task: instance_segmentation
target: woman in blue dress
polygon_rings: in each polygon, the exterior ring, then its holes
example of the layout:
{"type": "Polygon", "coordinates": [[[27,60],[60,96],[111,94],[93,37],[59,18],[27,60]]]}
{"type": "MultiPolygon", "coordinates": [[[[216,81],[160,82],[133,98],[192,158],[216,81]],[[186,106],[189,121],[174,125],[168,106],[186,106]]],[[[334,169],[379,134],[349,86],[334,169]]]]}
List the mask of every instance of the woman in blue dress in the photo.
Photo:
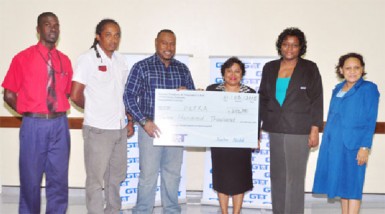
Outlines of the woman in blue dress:
{"type": "Polygon", "coordinates": [[[342,213],[359,213],[362,195],[366,166],[375,128],[378,110],[379,96],[379,92],[376,84],[364,80],[365,70],[365,64],[361,55],[356,53],[350,53],[340,57],[338,65],[336,67],[336,72],[344,81],[336,85],[333,91],[326,125],[324,131],[317,164],[313,189],[313,193],[318,194],[327,194],[328,198],[332,198],[339,197],[341,201],[342,213]]]}

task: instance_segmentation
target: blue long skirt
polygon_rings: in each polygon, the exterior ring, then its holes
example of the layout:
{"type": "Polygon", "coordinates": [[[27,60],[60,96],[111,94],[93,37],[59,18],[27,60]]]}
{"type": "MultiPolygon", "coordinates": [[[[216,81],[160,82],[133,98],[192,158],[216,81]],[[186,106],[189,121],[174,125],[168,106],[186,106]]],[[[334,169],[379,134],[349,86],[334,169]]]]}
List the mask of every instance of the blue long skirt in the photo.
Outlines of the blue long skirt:
{"type": "Polygon", "coordinates": [[[356,159],[358,151],[358,149],[354,150],[350,150],[346,148],[343,141],[342,134],[338,118],[335,118],[334,121],[330,121],[332,126],[324,133],[319,153],[313,188],[313,194],[327,194],[328,198],[333,198],[338,197],[346,199],[353,199],[362,200],[362,194],[366,168],[366,164],[359,166],[356,159]]]}

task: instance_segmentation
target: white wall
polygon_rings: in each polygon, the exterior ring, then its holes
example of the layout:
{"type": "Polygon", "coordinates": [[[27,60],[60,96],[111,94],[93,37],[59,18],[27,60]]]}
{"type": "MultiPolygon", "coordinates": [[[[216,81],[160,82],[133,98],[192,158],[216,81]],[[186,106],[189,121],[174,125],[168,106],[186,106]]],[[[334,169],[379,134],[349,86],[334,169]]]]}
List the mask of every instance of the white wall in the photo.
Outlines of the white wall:
{"type": "MultiPolygon", "coordinates": [[[[114,18],[120,23],[122,34],[120,51],[128,53],[154,53],[154,39],[159,29],[168,28],[173,29],[177,36],[177,52],[194,56],[190,60],[190,68],[197,87],[204,88],[209,84],[209,56],[218,55],[233,56],[276,56],[275,42],[278,35],[285,27],[294,26],[301,28],[306,34],[308,41],[308,51],[306,57],[316,62],[320,69],[323,79],[325,99],[325,116],[327,112],[332,89],[337,82],[334,72],[334,67],[339,56],[350,51],[362,52],[366,60],[367,78],[379,84],[380,93],[385,97],[385,90],[383,66],[385,45],[385,1],[381,0],[217,0],[114,0],[107,1],[96,0],[0,0],[0,77],[2,81],[13,56],[21,50],[37,42],[35,27],[37,15],[44,11],[53,11],[58,15],[61,25],[61,37],[57,47],[68,55],[75,64],[78,55],[90,47],[93,41],[96,24],[103,18],[114,18]]],[[[3,185],[18,185],[18,129],[0,129],[0,180],[3,185]]],[[[385,150],[385,135],[376,135],[367,173],[365,192],[385,193],[385,173],[383,169],[385,159],[381,157],[385,150]]],[[[70,186],[79,187],[84,186],[83,145],[80,130],[73,130],[70,169],[70,186]]],[[[202,189],[203,175],[203,149],[189,149],[187,160],[187,189],[198,190],[202,189]]],[[[311,191],[318,149],[310,154],[306,184],[306,190],[311,191]]],[[[381,97],[378,121],[385,121],[384,101],[381,97]]],[[[0,116],[11,115],[0,100],[0,116]]],[[[71,109],[71,117],[83,116],[77,110],[71,109]]]]}

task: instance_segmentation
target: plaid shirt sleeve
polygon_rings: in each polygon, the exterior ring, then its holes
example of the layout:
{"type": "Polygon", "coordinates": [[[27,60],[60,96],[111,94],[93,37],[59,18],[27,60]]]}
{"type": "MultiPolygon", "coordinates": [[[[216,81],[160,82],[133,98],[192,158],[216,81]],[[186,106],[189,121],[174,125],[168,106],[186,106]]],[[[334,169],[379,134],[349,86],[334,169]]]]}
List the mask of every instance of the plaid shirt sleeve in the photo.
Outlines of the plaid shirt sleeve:
{"type": "Polygon", "coordinates": [[[126,110],[129,114],[131,114],[135,121],[139,121],[145,117],[141,111],[138,104],[137,100],[140,94],[142,93],[141,90],[143,87],[143,79],[141,75],[141,68],[140,66],[137,62],[132,68],[126,82],[124,94],[123,98],[126,110]]]}
{"type": "Polygon", "coordinates": [[[185,76],[186,88],[189,90],[195,90],[195,88],[193,80],[190,72],[187,66],[183,64],[184,70],[186,72],[185,76]]]}

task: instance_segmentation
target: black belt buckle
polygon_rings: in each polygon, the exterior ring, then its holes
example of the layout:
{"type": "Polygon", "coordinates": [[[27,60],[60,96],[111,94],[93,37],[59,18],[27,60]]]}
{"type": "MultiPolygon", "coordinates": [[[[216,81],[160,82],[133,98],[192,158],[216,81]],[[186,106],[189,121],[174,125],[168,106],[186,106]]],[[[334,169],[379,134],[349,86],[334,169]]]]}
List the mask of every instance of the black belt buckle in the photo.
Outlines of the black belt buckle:
{"type": "Polygon", "coordinates": [[[35,118],[49,119],[53,119],[64,115],[66,113],[64,112],[58,112],[45,114],[43,113],[37,113],[25,112],[27,113],[23,113],[23,116],[35,118]]]}

